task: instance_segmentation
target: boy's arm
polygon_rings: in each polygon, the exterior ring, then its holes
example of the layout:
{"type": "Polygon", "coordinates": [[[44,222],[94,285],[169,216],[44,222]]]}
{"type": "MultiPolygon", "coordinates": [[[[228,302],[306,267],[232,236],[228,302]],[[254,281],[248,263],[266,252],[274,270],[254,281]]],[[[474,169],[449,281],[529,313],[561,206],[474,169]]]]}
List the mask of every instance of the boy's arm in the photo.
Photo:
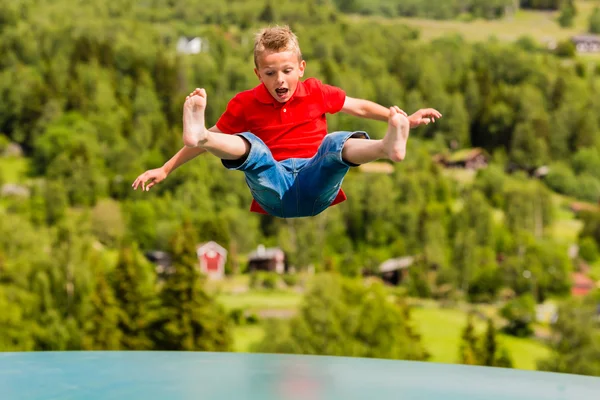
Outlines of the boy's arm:
{"type": "MultiPolygon", "coordinates": [[[[348,113],[347,114],[363,118],[372,119],[382,121],[387,121],[390,114],[390,109],[368,100],[354,98],[346,96],[344,104],[340,112],[348,113]]],[[[405,111],[400,112],[406,116],[405,111]]]]}
{"type": "MultiPolygon", "coordinates": [[[[185,146],[179,151],[168,161],[162,167],[167,175],[180,166],[196,157],[201,154],[205,153],[207,151],[205,149],[198,147],[192,148],[185,146]]],[[[215,125],[208,130],[212,132],[219,133],[223,133],[215,125]]]]}
{"type": "MultiPolygon", "coordinates": [[[[390,114],[390,109],[368,100],[353,98],[346,96],[344,104],[340,111],[354,116],[382,121],[387,121],[390,114]]],[[[438,111],[432,108],[421,109],[409,116],[402,110],[395,106],[396,111],[408,118],[411,128],[430,123],[442,117],[442,114],[438,111]]]]}
{"type": "MultiPolygon", "coordinates": [[[[161,167],[160,167],[146,171],[136,178],[132,185],[133,189],[136,190],[141,184],[142,190],[146,191],[156,184],[164,180],[169,174],[180,166],[207,151],[205,149],[198,147],[191,148],[191,147],[184,146],[170,159],[161,167]]],[[[223,133],[214,125],[209,131],[219,133],[223,133]]]]}

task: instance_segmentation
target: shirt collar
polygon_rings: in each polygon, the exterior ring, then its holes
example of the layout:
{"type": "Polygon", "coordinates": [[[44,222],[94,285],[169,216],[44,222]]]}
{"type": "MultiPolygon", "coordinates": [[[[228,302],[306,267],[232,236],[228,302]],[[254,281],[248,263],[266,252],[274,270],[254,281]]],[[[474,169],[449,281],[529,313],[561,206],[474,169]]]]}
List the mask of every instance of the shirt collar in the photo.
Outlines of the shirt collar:
{"type": "Polygon", "coordinates": [[[286,103],[281,103],[276,100],[269,92],[265,85],[262,83],[255,87],[253,91],[256,99],[262,103],[268,104],[272,104],[276,106],[282,106],[290,102],[295,98],[304,97],[308,95],[308,92],[303,81],[299,81],[297,85],[295,93],[292,96],[286,103]]]}

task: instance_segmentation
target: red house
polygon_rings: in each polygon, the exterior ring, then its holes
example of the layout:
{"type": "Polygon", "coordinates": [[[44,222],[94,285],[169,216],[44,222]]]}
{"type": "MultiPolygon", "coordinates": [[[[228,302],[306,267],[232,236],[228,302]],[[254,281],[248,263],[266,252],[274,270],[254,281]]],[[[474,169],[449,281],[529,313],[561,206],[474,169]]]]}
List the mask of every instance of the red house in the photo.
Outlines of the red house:
{"type": "Polygon", "coordinates": [[[596,287],[595,282],[589,277],[582,273],[572,273],[573,285],[571,291],[572,296],[585,296],[596,287]]]}
{"type": "Polygon", "coordinates": [[[196,251],[199,263],[200,272],[212,279],[222,279],[224,275],[224,267],[227,257],[227,250],[215,242],[210,241],[199,245],[198,244],[196,251]]]}

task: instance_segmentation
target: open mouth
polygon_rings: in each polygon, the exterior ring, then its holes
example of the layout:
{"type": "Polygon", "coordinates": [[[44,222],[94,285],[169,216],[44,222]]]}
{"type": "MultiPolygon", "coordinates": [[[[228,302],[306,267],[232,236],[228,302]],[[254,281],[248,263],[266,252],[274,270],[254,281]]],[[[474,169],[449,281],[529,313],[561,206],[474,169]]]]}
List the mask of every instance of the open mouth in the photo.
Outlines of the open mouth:
{"type": "Polygon", "coordinates": [[[275,91],[278,97],[281,98],[285,98],[287,95],[289,91],[289,89],[285,88],[277,88],[275,91]]]}

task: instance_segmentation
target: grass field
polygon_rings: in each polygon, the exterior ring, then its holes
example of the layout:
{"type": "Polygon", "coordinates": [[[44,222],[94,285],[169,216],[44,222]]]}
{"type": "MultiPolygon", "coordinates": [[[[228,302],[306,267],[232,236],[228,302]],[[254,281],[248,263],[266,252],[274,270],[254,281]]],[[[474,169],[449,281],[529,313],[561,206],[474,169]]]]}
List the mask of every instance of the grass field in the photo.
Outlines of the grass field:
{"type": "Polygon", "coordinates": [[[600,5],[598,1],[577,1],[576,5],[578,12],[572,28],[562,28],[557,21],[558,12],[552,12],[520,10],[513,15],[502,19],[489,21],[480,19],[471,21],[462,21],[454,20],[444,21],[416,18],[401,18],[387,19],[383,17],[373,17],[355,16],[354,19],[367,19],[380,24],[398,24],[407,25],[419,29],[421,33],[421,39],[425,41],[454,34],[459,34],[469,41],[484,41],[491,37],[501,40],[513,41],[522,36],[528,35],[544,43],[547,39],[560,40],[566,39],[574,35],[585,33],[588,27],[588,19],[594,7],[600,5]]]}
{"type": "Polygon", "coordinates": [[[239,308],[251,311],[255,311],[267,309],[273,310],[288,309],[295,309],[299,306],[302,299],[301,294],[291,291],[250,291],[237,294],[225,293],[218,296],[218,301],[228,310],[239,308]]]}
{"type": "MultiPolygon", "coordinates": [[[[424,346],[432,355],[430,362],[453,363],[457,362],[461,333],[467,322],[467,317],[465,312],[459,310],[430,308],[413,308],[412,318],[418,331],[421,333],[424,346]]],[[[548,356],[548,348],[530,339],[521,339],[499,334],[498,338],[501,345],[506,347],[513,360],[516,369],[536,370],[536,360],[548,356]]],[[[479,334],[485,330],[485,322],[481,321],[476,324],[479,334]]]]}
{"type": "Polygon", "coordinates": [[[252,345],[257,343],[261,341],[264,337],[265,333],[263,327],[259,325],[248,325],[244,326],[239,326],[235,328],[233,334],[234,345],[233,352],[249,352],[252,345]]]}
{"type": "Polygon", "coordinates": [[[22,182],[24,178],[28,168],[28,159],[24,158],[9,157],[5,158],[0,158],[0,173],[2,174],[2,178],[5,183],[18,183],[22,182]]]}
{"type": "MultiPolygon", "coordinates": [[[[422,336],[423,344],[431,354],[430,362],[451,363],[456,363],[457,359],[461,333],[467,321],[467,315],[465,311],[454,309],[442,309],[435,307],[435,302],[426,307],[414,307],[412,313],[412,317],[415,327],[422,336]]],[[[233,295],[220,295],[219,300],[226,308],[231,309],[237,307],[256,311],[267,309],[283,309],[296,310],[301,300],[301,295],[293,292],[248,292],[243,294],[233,295]]],[[[512,358],[516,369],[535,370],[536,361],[547,356],[548,352],[546,347],[531,339],[519,339],[501,334],[497,335],[501,344],[506,347],[512,358]]],[[[252,345],[263,339],[264,331],[261,325],[247,325],[234,328],[234,352],[249,352],[252,345]]],[[[478,321],[477,328],[480,332],[484,332],[485,326],[484,321],[478,321]]]]}

